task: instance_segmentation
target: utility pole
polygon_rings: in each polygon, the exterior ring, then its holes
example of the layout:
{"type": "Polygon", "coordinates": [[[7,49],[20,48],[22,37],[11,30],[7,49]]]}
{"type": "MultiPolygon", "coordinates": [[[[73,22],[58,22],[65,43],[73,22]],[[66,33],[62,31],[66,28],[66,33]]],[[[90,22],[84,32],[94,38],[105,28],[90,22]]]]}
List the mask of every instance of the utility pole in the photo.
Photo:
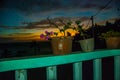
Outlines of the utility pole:
{"type": "Polygon", "coordinates": [[[94,27],[94,20],[92,15],[91,18],[90,18],[92,22],[92,27],[94,27]]]}
{"type": "Polygon", "coordinates": [[[92,35],[94,38],[94,19],[92,15],[91,18],[90,18],[92,22],[92,35]]]}

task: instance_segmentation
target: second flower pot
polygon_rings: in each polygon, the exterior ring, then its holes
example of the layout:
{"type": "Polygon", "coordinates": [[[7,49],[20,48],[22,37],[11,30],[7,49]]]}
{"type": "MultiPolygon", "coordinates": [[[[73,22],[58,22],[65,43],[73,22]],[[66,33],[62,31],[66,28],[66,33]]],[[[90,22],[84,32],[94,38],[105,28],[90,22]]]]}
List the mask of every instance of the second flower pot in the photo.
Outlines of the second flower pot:
{"type": "Polygon", "coordinates": [[[93,51],[94,49],[94,38],[91,38],[82,40],[79,41],[82,51],[87,52],[93,51]]]}

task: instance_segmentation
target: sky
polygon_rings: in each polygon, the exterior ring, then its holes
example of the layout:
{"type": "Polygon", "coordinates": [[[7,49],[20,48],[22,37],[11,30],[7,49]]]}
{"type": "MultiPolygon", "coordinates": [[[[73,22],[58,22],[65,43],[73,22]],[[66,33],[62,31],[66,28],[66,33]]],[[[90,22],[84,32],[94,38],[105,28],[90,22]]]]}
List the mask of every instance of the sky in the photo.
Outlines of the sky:
{"type": "MultiPolygon", "coordinates": [[[[38,40],[39,38],[40,33],[41,33],[47,29],[43,28],[37,28],[35,27],[29,28],[25,26],[27,25],[22,23],[26,22],[38,22],[48,17],[52,18],[61,17],[83,17],[88,18],[92,16],[94,16],[95,23],[96,22],[102,22],[106,20],[114,19],[118,18],[118,16],[120,13],[117,9],[119,9],[120,1],[118,0],[1,0],[0,3],[0,40],[1,42],[6,41],[7,43],[7,41],[28,40],[38,40]],[[109,5],[106,4],[109,3],[109,5]]],[[[50,28],[49,28],[49,30],[55,30],[50,28]]]]}

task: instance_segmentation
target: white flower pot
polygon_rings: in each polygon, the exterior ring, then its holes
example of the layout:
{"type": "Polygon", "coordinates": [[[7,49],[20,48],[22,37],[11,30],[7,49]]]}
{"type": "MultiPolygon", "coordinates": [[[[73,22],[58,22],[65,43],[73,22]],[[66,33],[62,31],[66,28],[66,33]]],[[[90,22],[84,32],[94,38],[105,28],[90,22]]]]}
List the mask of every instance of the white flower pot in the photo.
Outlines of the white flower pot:
{"type": "Polygon", "coordinates": [[[82,40],[79,41],[82,51],[87,52],[93,51],[94,49],[94,38],[91,38],[82,40]]]}

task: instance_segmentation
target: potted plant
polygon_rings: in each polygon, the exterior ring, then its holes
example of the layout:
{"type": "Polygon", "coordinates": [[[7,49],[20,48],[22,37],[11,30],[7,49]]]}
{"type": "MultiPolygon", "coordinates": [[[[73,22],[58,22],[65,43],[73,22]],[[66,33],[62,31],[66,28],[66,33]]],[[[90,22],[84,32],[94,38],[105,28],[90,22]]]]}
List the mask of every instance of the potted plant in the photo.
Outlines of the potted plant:
{"type": "Polygon", "coordinates": [[[80,37],[78,43],[79,41],[82,51],[87,52],[95,50],[94,49],[94,40],[93,35],[92,37],[93,32],[92,28],[87,29],[83,29],[83,24],[82,26],[80,21],[76,21],[77,27],[78,25],[79,37],[80,37]]]}
{"type": "Polygon", "coordinates": [[[101,35],[99,37],[103,39],[105,39],[106,43],[106,47],[109,49],[120,48],[120,32],[112,30],[110,30],[104,33],[101,33],[101,35]]]}
{"type": "Polygon", "coordinates": [[[73,40],[71,33],[66,31],[68,30],[67,29],[71,28],[74,29],[74,27],[71,27],[71,24],[73,23],[69,22],[66,24],[62,22],[64,25],[63,27],[60,27],[55,24],[53,25],[57,26],[55,27],[59,29],[59,32],[50,31],[52,32],[45,31],[45,33],[40,35],[40,38],[43,38],[47,40],[51,40],[52,50],[53,48],[53,54],[57,55],[66,54],[70,53],[72,50],[72,38],[73,40]],[[59,35],[60,32],[62,35],[59,35]]]}

